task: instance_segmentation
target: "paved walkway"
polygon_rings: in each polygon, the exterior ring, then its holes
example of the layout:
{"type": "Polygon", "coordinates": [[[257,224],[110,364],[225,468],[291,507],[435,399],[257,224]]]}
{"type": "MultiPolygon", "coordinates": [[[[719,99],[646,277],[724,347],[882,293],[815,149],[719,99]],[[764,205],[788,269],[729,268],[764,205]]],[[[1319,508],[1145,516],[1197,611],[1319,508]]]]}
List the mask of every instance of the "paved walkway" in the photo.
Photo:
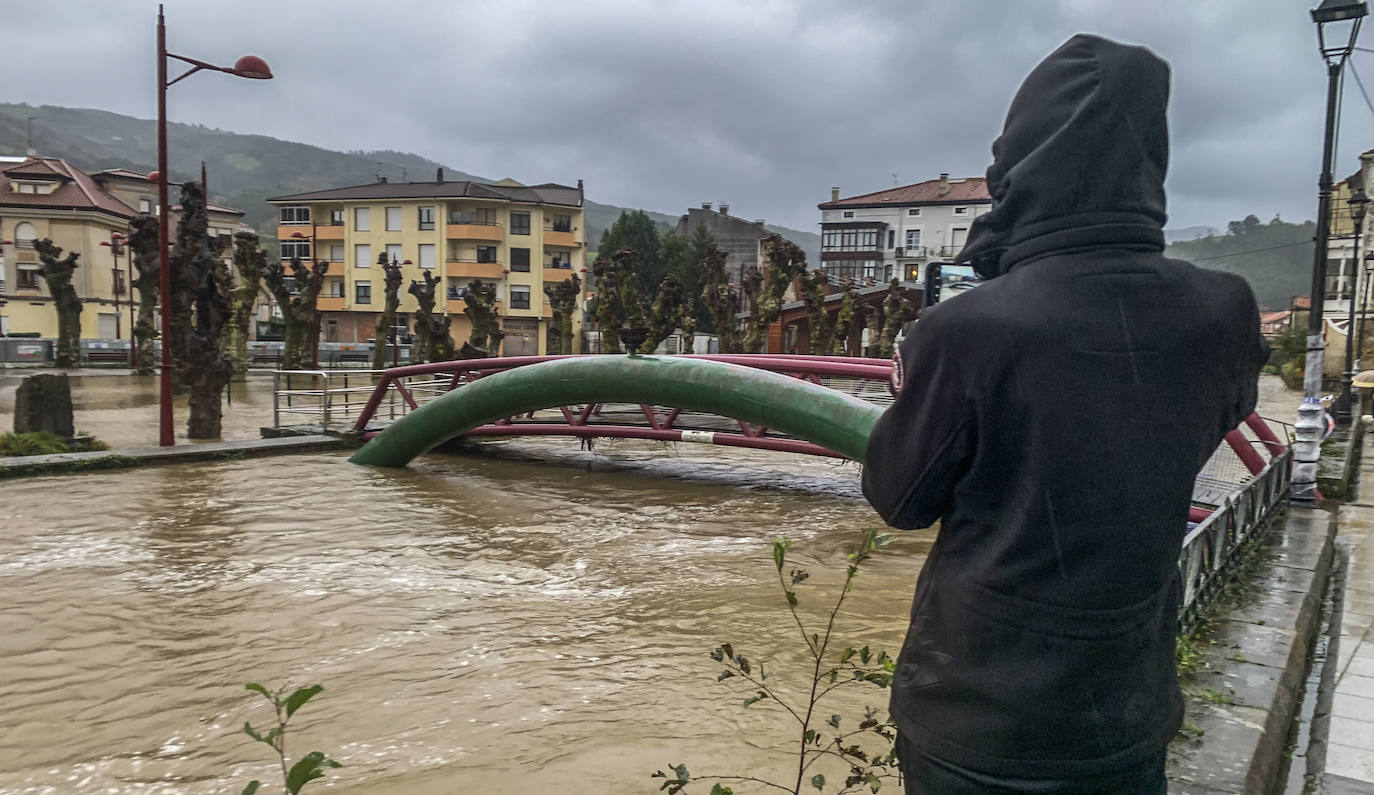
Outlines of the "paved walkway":
{"type": "Polygon", "coordinates": [[[247,457],[338,448],[347,445],[345,441],[337,437],[321,435],[287,437],[199,443],[182,443],[174,446],[130,448],[116,450],[0,458],[0,478],[41,474],[48,472],[64,472],[88,468],[96,469],[193,460],[199,460],[241,455],[247,457]]]}
{"type": "Polygon", "coordinates": [[[1338,665],[1326,763],[1328,793],[1374,793],[1374,630],[1370,629],[1374,622],[1374,436],[1365,433],[1359,490],[1355,501],[1342,506],[1339,513],[1337,545],[1348,552],[1349,565],[1345,573],[1345,591],[1337,660],[1338,665]]]}

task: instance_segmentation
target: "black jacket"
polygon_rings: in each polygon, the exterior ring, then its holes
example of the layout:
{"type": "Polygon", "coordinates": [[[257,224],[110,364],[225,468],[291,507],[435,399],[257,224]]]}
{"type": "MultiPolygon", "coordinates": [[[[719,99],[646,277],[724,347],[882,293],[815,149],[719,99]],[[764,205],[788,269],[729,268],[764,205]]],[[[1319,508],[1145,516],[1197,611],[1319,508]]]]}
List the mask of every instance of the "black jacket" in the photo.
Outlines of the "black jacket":
{"type": "Polygon", "coordinates": [[[1030,73],[1013,103],[987,175],[994,208],[977,219],[963,255],[992,281],[926,311],[901,347],[904,385],[871,436],[863,479],[864,493],[889,525],[907,529],[942,523],[920,578],[893,686],[892,712],[902,732],[931,755],[989,774],[1046,777],[1102,772],[1157,757],[1179,726],[1182,711],[1174,663],[1179,555],[1195,476],[1226,433],[1255,408],[1257,373],[1266,356],[1253,295],[1242,279],[1162,257],[1168,66],[1148,51],[1089,36],[1075,36],[1030,73]]]}

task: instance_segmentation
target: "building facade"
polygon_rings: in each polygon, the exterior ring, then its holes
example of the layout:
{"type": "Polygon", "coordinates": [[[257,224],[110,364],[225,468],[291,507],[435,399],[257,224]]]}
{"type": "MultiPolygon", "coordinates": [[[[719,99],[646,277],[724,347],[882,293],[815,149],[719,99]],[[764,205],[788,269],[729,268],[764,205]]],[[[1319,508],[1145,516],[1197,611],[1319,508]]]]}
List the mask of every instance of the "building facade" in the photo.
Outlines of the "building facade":
{"type": "Polygon", "coordinates": [[[832,188],[831,200],[820,204],[822,233],[821,264],[833,282],[852,280],[859,284],[884,283],[896,278],[904,282],[920,282],[924,265],[931,261],[952,259],[963,248],[973,219],[990,209],[992,201],[983,177],[952,179],[944,172],[937,179],[841,199],[839,188],[832,188]]]}
{"type": "Polygon", "coordinates": [[[693,208],[680,218],[675,231],[680,236],[689,236],[699,227],[704,226],[711,234],[718,248],[726,254],[726,272],[736,284],[742,283],[743,275],[752,267],[763,269],[764,257],[762,250],[763,239],[770,233],[766,228],[762,219],[751,221],[729,215],[729,204],[721,204],[718,211],[712,210],[712,203],[703,203],[700,209],[693,208]]]}
{"type": "MultiPolygon", "coordinates": [[[[127,247],[118,245],[119,237],[129,235],[129,221],[140,213],[156,211],[156,190],[144,174],[118,169],[88,174],[58,158],[30,157],[21,162],[0,164],[0,335],[20,334],[51,338],[57,335],[57,317],[33,243],[46,238],[67,252],[80,254],[72,283],[83,302],[81,338],[95,340],[130,339],[135,309],[131,300],[131,268],[127,247]]],[[[240,226],[242,212],[212,205],[208,213],[212,233],[231,234],[240,226]]]]}
{"type": "MultiPolygon", "coordinates": [[[[426,271],[441,280],[435,310],[451,317],[451,333],[458,347],[469,338],[471,327],[464,313],[463,296],[473,279],[496,286],[504,338],[503,355],[531,355],[549,352],[552,312],[542,288],[576,275],[585,279],[585,231],[582,182],[574,188],[551,183],[528,186],[509,180],[490,184],[467,181],[445,181],[441,168],[433,182],[378,183],[316,191],[268,199],[281,212],[278,233],[284,263],[292,258],[328,260],[329,266],[318,304],[322,342],[361,342],[373,339],[384,302],[384,274],[377,264],[380,255],[403,266],[397,326],[408,325],[419,304],[407,289],[410,281],[422,281],[426,271]]],[[[581,336],[581,307],[574,317],[574,349],[581,336]]]]}

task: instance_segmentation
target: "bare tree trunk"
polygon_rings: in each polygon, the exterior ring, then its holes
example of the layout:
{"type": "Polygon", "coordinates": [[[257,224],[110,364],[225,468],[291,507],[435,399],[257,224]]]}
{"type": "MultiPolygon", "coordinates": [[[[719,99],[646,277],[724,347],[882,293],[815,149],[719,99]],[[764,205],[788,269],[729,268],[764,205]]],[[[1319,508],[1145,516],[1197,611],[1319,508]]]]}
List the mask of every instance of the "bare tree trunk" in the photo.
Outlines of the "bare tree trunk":
{"type": "Polygon", "coordinates": [[[80,316],[83,304],[71,282],[80,254],[68,253],[66,257],[62,257],[63,249],[53,244],[51,240],[46,238],[33,243],[39,256],[42,267],[41,273],[53,299],[58,318],[58,334],[55,366],[65,368],[77,367],[80,363],[80,316]]]}
{"type": "MultiPolygon", "coordinates": [[[[388,261],[384,251],[378,258],[378,264],[383,271],[384,310],[376,325],[372,355],[372,369],[379,370],[386,369],[389,365],[387,358],[387,342],[394,333],[397,312],[399,305],[399,291],[403,278],[399,263],[388,261]]],[[[410,361],[417,362],[413,354],[410,361]]],[[[412,354],[416,346],[412,344],[412,354]]]]}
{"type": "Polygon", "coordinates": [[[189,181],[181,185],[181,215],[171,259],[173,284],[182,290],[169,302],[177,314],[172,317],[174,333],[171,342],[179,380],[189,391],[188,439],[212,439],[221,437],[221,403],[223,391],[232,374],[232,367],[221,346],[224,329],[229,317],[229,294],[232,290],[227,271],[217,258],[216,248],[209,237],[204,194],[199,182],[189,181]]]}
{"type": "Polygon", "coordinates": [[[315,260],[308,269],[297,257],[290,261],[291,275],[295,289],[294,295],[283,265],[278,262],[268,264],[264,280],[269,290],[276,299],[283,318],[285,343],[282,364],[282,369],[295,370],[306,369],[308,352],[313,349],[312,335],[317,298],[329,265],[328,261],[315,260]]]}
{"type": "Polygon", "coordinates": [[[137,319],[134,330],[136,350],[135,375],[153,375],[156,371],[155,341],[159,335],[156,320],[159,293],[158,222],[154,216],[145,213],[133,218],[129,249],[137,275],[133,287],[137,290],[139,303],[137,319]]]}
{"type": "Polygon", "coordinates": [[[266,253],[260,248],[258,235],[250,232],[239,232],[234,237],[234,263],[238,276],[238,283],[232,294],[230,319],[225,347],[232,369],[233,380],[240,381],[245,380],[249,362],[247,350],[253,308],[259,294],[263,273],[266,267],[266,253]]]}

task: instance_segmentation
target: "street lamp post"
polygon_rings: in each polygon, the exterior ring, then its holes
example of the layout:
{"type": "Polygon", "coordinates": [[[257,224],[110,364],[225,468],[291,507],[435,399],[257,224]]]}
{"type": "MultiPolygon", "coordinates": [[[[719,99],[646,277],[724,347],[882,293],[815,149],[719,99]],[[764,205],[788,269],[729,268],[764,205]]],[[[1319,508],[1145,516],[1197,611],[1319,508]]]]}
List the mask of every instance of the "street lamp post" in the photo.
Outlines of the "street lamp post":
{"type": "Polygon", "coordinates": [[[232,67],[223,67],[169,52],[166,48],[166,33],[163,5],[159,4],[156,34],[157,57],[158,155],[158,170],[147,178],[158,185],[159,229],[159,283],[161,352],[159,442],[161,446],[174,446],[171,373],[170,306],[169,230],[167,144],[166,92],[171,85],[199,71],[211,70],[251,79],[271,79],[273,75],[263,59],[250,55],[241,56],[232,67]],[[169,57],[191,65],[189,70],[169,81],[167,68],[169,57]]]}
{"type": "Polygon", "coordinates": [[[1361,263],[1361,238],[1365,212],[1370,200],[1363,190],[1359,190],[1347,200],[1350,217],[1354,226],[1354,255],[1351,268],[1351,282],[1347,286],[1349,296],[1344,369],[1341,391],[1337,399],[1334,415],[1337,422],[1349,423],[1351,419],[1352,383],[1355,375],[1354,360],[1356,347],[1355,322],[1355,307],[1359,292],[1359,275],[1361,263]]]}
{"type": "Polygon", "coordinates": [[[1319,397],[1321,391],[1324,359],[1323,338],[1323,309],[1330,217],[1330,203],[1337,107],[1341,72],[1354,47],[1362,18],[1368,14],[1367,4],[1361,0],[1324,0],[1310,13],[1318,28],[1319,50],[1327,66],[1328,84],[1322,163],[1319,180],[1318,207],[1303,399],[1295,425],[1296,439],[1291,485],[1291,498],[1300,502],[1313,503],[1317,500],[1316,475],[1325,424],[1319,397]],[[1343,22],[1349,22],[1349,39],[1337,45],[1327,45],[1327,28],[1343,22]]]}

